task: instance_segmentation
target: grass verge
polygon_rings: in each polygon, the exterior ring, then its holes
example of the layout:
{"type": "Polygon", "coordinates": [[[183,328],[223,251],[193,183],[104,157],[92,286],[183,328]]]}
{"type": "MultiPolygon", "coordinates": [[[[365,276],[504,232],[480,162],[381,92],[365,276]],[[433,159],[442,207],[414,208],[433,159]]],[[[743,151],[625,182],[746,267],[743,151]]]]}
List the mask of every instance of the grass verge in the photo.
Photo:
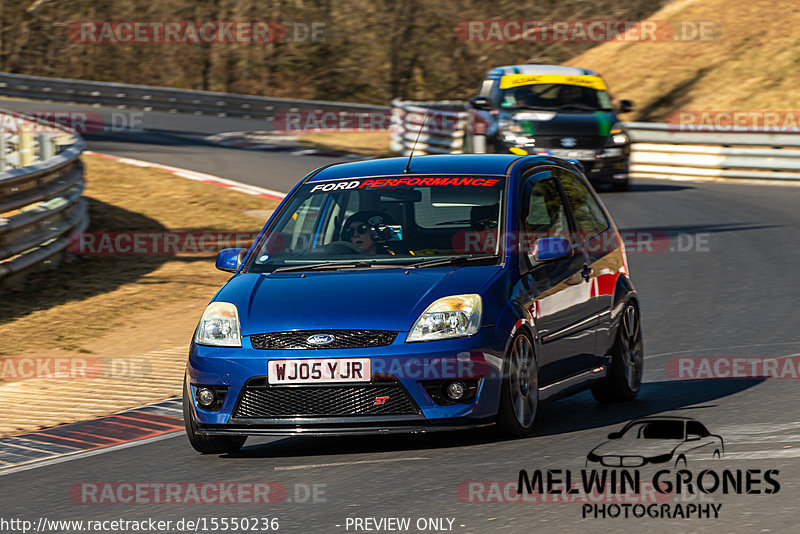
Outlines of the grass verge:
{"type": "MultiPolygon", "coordinates": [[[[213,253],[202,255],[163,255],[143,254],[83,256],[51,270],[33,275],[22,290],[4,293],[0,310],[0,356],[16,355],[22,352],[62,350],[89,352],[84,346],[101,335],[126,324],[143,311],[158,315],[159,310],[190,301],[207,302],[229,275],[213,269],[213,253]]],[[[162,171],[117,163],[93,156],[85,156],[87,187],[85,193],[90,202],[91,232],[258,232],[263,222],[244,213],[274,209],[277,202],[177,177],[162,171]]]]}
{"type": "Polygon", "coordinates": [[[390,132],[316,132],[304,134],[298,137],[298,142],[304,146],[320,150],[348,153],[371,156],[396,156],[389,148],[390,132]]]}

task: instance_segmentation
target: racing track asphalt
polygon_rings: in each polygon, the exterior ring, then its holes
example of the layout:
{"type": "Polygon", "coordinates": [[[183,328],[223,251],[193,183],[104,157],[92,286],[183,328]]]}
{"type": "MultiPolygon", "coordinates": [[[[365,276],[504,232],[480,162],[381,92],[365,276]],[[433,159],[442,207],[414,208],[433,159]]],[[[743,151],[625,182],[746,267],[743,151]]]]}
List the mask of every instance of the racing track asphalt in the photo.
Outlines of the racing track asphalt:
{"type": "MultiPolygon", "coordinates": [[[[630,269],[641,298],[646,357],[645,383],[637,402],[598,407],[587,392],[542,408],[533,437],[500,441],[486,431],[401,437],[298,439],[250,439],[240,455],[202,456],[195,454],[182,434],[141,445],[0,476],[5,489],[0,496],[1,516],[29,519],[175,519],[205,517],[278,517],[281,532],[355,532],[345,527],[347,517],[412,517],[454,517],[452,532],[558,532],[647,530],[651,532],[783,532],[795,530],[800,474],[800,391],[795,380],[684,380],[666,374],[667,361],[678,356],[735,357],[787,356],[800,353],[800,322],[798,318],[800,249],[794,242],[800,228],[800,188],[648,180],[635,183],[631,192],[601,194],[621,230],[668,237],[667,247],[687,247],[691,250],[638,253],[629,246],[630,269]],[[718,519],[582,519],[582,503],[469,503],[469,495],[457,491],[466,481],[516,481],[520,469],[584,469],[586,453],[634,417],[663,413],[686,415],[700,420],[725,440],[726,459],[688,466],[692,469],[779,469],[780,492],[773,494],[693,496],[672,502],[723,504],[718,519]],[[286,486],[289,500],[270,505],[76,504],[68,492],[75,483],[106,481],[131,482],[275,481],[286,486]],[[320,484],[325,496],[317,503],[301,502],[305,486],[320,484]]],[[[87,139],[92,150],[181,166],[284,191],[306,171],[324,163],[324,158],[295,157],[287,154],[216,148],[187,141],[213,132],[245,129],[246,121],[171,115],[170,132],[153,134],[189,140],[162,145],[145,131],[142,139],[87,139]]],[[[473,493],[474,501],[488,494],[473,493]]]]}

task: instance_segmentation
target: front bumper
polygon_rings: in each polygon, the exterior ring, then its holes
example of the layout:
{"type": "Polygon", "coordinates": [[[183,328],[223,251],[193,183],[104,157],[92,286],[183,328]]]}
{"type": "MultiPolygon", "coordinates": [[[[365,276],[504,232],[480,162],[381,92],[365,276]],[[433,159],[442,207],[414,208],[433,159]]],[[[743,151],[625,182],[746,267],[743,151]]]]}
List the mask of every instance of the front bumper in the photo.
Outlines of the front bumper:
{"type": "Polygon", "coordinates": [[[548,148],[552,141],[547,139],[544,147],[538,147],[534,144],[529,145],[510,143],[496,138],[495,152],[500,153],[510,153],[511,147],[523,149],[530,155],[545,155],[576,160],[580,162],[584,169],[586,177],[592,182],[610,184],[626,182],[629,178],[629,166],[630,144],[597,149],[593,148],[548,148]]]}
{"type": "Polygon", "coordinates": [[[188,390],[184,393],[191,401],[190,410],[200,433],[224,435],[326,435],[436,431],[469,428],[490,424],[496,414],[499,403],[503,353],[509,336],[491,327],[485,327],[475,335],[467,338],[417,343],[405,343],[406,333],[401,332],[391,345],[371,348],[304,350],[259,350],[252,347],[249,336],[244,336],[242,348],[210,347],[192,344],[187,368],[188,390]],[[401,415],[366,413],[342,416],[320,416],[287,413],[285,409],[277,416],[254,415],[241,408],[242,399],[256,382],[260,391],[291,388],[315,389],[316,394],[327,385],[291,386],[269,386],[265,381],[269,359],[341,358],[370,357],[372,369],[372,382],[364,387],[392,385],[401,387],[414,409],[404,411],[401,415]],[[422,385],[433,381],[457,378],[477,380],[478,388],[472,401],[458,404],[437,404],[422,385]],[[197,405],[195,394],[197,385],[212,386],[227,386],[228,390],[218,411],[203,410],[197,405]]]}

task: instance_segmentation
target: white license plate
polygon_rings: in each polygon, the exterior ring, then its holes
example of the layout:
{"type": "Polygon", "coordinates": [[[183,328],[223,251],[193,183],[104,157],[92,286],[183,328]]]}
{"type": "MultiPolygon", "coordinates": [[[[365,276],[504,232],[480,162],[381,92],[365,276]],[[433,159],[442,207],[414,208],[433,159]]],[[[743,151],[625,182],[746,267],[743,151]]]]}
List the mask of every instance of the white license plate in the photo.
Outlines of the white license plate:
{"type": "Polygon", "coordinates": [[[328,358],[326,359],[288,359],[272,360],[268,362],[268,370],[267,375],[269,384],[279,385],[292,384],[313,384],[363,382],[371,382],[371,360],[367,358],[328,358]]]}

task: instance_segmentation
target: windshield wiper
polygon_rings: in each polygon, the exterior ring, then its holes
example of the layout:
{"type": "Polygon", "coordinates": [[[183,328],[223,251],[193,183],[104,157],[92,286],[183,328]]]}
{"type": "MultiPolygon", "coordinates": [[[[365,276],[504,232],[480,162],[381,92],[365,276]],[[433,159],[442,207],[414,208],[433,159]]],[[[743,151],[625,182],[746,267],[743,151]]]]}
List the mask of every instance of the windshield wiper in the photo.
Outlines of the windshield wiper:
{"type": "Polygon", "coordinates": [[[304,264],[289,266],[277,267],[271,272],[313,271],[332,270],[336,270],[348,268],[371,268],[373,264],[366,261],[357,261],[353,262],[331,262],[311,264],[304,264]]]}
{"type": "Polygon", "coordinates": [[[434,267],[441,266],[466,264],[475,261],[492,259],[496,261],[499,256],[495,255],[486,255],[484,256],[473,256],[469,257],[465,256],[454,256],[443,258],[428,260],[413,264],[414,268],[434,267]]]}

